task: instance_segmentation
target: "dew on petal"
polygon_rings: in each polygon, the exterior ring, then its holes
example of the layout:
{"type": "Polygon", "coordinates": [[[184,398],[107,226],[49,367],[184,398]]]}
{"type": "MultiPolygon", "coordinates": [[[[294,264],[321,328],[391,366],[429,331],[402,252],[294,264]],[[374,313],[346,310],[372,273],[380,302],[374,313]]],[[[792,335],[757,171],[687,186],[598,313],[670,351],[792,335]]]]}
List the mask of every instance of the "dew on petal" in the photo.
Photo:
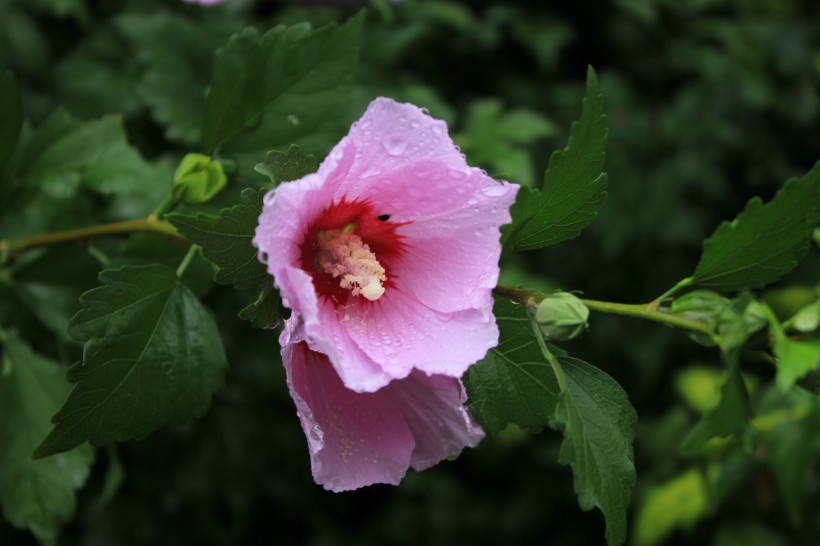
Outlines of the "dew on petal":
{"type": "Polygon", "coordinates": [[[394,139],[385,140],[382,144],[385,150],[389,155],[396,156],[403,154],[407,147],[407,141],[402,139],[392,138],[394,139]]]}

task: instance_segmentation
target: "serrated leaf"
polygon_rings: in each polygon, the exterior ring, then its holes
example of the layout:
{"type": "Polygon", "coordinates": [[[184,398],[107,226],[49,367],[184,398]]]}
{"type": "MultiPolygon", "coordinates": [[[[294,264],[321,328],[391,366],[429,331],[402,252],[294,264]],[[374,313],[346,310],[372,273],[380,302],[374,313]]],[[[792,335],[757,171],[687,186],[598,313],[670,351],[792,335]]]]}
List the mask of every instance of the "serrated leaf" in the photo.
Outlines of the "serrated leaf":
{"type": "Polygon", "coordinates": [[[317,161],[313,155],[306,155],[299,147],[294,145],[289,148],[287,154],[273,150],[268,152],[265,163],[256,166],[257,171],[269,177],[273,183],[277,184],[283,182],[296,180],[308,174],[314,173],[318,168],[317,161]]]}
{"type": "Polygon", "coordinates": [[[475,417],[489,433],[496,434],[510,422],[535,433],[550,423],[558,399],[559,388],[553,371],[541,352],[528,316],[523,307],[503,299],[496,299],[494,311],[500,332],[500,340],[498,346],[490,350],[484,358],[469,368],[463,378],[467,390],[470,409],[475,417]]]}
{"type": "Polygon", "coordinates": [[[70,368],[67,378],[76,384],[60,411],[52,418],[56,426],[34,453],[37,458],[67,450],[87,440],[95,445],[143,438],[166,423],[181,423],[202,415],[209,405],[212,393],[222,385],[227,364],[219,333],[213,318],[186,286],[179,281],[174,270],[161,264],[102,271],[100,275],[102,286],[85,293],[81,299],[82,308],[69,324],[69,331],[74,338],[84,342],[83,360],[70,368]]]}
{"type": "Polygon", "coordinates": [[[636,478],[632,444],[637,416],[625,393],[618,383],[602,371],[581,360],[569,357],[559,357],[559,362],[567,380],[566,389],[561,392],[555,414],[555,426],[565,435],[559,456],[559,463],[570,464],[573,470],[575,488],[582,510],[589,510],[597,506],[606,518],[606,538],[609,545],[620,545],[626,540],[626,515],[636,478]]]}
{"type": "Polygon", "coordinates": [[[502,242],[509,251],[531,250],[548,246],[578,236],[583,228],[594,220],[600,207],[606,199],[607,176],[602,171],[604,164],[607,135],[606,117],[603,112],[603,98],[599,89],[595,73],[590,66],[587,78],[587,94],[583,101],[583,110],[580,119],[572,124],[569,142],[565,149],[553,152],[544,179],[542,189],[522,188],[515,203],[511,208],[512,223],[502,227],[502,242]]]}
{"type": "Polygon", "coordinates": [[[21,129],[24,117],[22,99],[19,88],[12,74],[0,64],[0,104],[3,110],[3,114],[0,118],[0,169],[4,166],[14,149],[21,129]]]}
{"type": "Polygon", "coordinates": [[[203,132],[203,147],[209,153],[222,146],[244,129],[260,124],[254,135],[236,143],[232,149],[237,152],[258,151],[263,144],[266,149],[298,143],[304,138],[313,141],[323,133],[340,131],[345,102],[358,52],[358,44],[363,18],[361,13],[340,26],[332,24],[313,31],[309,25],[278,26],[261,36],[253,29],[247,29],[231,38],[226,46],[217,53],[211,89],[207,98],[203,132]]]}
{"type": "Polygon", "coordinates": [[[219,267],[214,280],[220,284],[232,284],[238,288],[255,288],[264,283],[272,282],[263,264],[259,261],[257,249],[251,244],[262,208],[262,192],[252,189],[244,189],[241,195],[242,204],[223,210],[217,218],[201,214],[193,216],[176,213],[165,216],[186,238],[202,247],[204,256],[219,267]]]}
{"type": "Polygon", "coordinates": [[[251,325],[256,328],[265,329],[271,329],[278,325],[281,320],[279,312],[281,300],[278,291],[274,290],[272,284],[262,289],[256,301],[242,309],[238,314],[238,318],[251,321],[251,325]]]}
{"type": "Polygon", "coordinates": [[[757,197],[750,200],[743,211],[733,221],[722,223],[704,243],[702,256],[691,278],[692,284],[717,290],[730,291],[759,288],[779,279],[796,266],[808,250],[812,235],[820,219],[820,161],[801,179],[789,179],[772,200],[765,204],[757,197]]]}
{"type": "Polygon", "coordinates": [[[708,410],[683,441],[682,450],[690,452],[698,448],[705,442],[716,437],[724,437],[742,432],[748,424],[751,413],[751,409],[747,390],[737,364],[733,364],[728,367],[725,380],[720,389],[720,399],[716,406],[708,410]]]}
{"type": "Polygon", "coordinates": [[[261,291],[257,301],[240,311],[239,317],[251,321],[253,326],[261,328],[272,328],[279,322],[278,311],[280,301],[278,291],[273,290],[273,280],[262,263],[258,260],[258,252],[252,243],[262,206],[263,195],[260,191],[248,188],[242,191],[242,204],[223,210],[219,217],[212,217],[201,214],[194,216],[179,214],[170,214],[165,216],[187,238],[202,247],[204,255],[218,267],[214,280],[221,284],[231,284],[240,289],[254,288],[261,291]]]}
{"type": "Polygon", "coordinates": [[[15,527],[30,529],[41,542],[54,541],[61,526],[72,518],[76,507],[75,491],[85,483],[94,454],[88,444],[42,460],[32,460],[31,455],[37,445],[47,434],[50,428],[50,418],[68,394],[70,387],[64,376],[64,368],[56,363],[35,353],[21,340],[11,335],[4,343],[4,357],[0,365],[0,500],[5,518],[15,527]]]}

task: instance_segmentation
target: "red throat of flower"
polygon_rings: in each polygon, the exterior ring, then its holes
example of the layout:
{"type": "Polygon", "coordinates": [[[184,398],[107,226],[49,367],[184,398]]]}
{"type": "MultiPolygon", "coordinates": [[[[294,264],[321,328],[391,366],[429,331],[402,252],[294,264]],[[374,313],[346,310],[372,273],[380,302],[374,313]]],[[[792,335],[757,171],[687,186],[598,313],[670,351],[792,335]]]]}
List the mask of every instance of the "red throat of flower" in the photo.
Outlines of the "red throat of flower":
{"type": "Polygon", "coordinates": [[[351,296],[371,301],[377,300],[394,285],[390,265],[402,251],[402,238],[395,230],[404,223],[391,222],[389,211],[376,210],[368,200],[347,201],[343,198],[322,211],[308,227],[300,247],[302,269],[311,274],[317,292],[322,296],[329,299],[337,306],[346,304],[351,296]]]}

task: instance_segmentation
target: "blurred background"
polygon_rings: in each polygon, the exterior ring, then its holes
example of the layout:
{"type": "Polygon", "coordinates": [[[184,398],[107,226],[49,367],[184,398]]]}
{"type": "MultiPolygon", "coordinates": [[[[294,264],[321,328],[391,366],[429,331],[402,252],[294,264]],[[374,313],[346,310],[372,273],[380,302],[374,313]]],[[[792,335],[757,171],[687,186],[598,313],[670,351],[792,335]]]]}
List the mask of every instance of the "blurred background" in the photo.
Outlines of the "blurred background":
{"type": "MultiPolygon", "coordinates": [[[[590,298],[629,303],[650,301],[694,269],[702,242],[722,220],[732,219],[755,194],[769,200],[786,179],[806,173],[820,156],[820,3],[810,0],[595,0],[586,2],[302,1],[230,0],[208,7],[169,0],[0,0],[0,59],[19,79],[30,124],[36,126],[60,104],[81,120],[115,113],[123,117],[130,141],[157,166],[160,199],[179,157],[198,148],[205,89],[210,79],[214,51],[246,25],[264,31],[277,24],[342,22],[366,4],[367,19],[349,119],[354,121],[373,97],[383,95],[416,103],[446,121],[469,161],[498,178],[538,186],[552,150],[565,146],[570,123],[579,116],[587,65],[597,70],[609,118],[609,196],[596,222],[578,239],[508,259],[503,268],[505,280],[530,287],[581,290],[590,298]]],[[[573,492],[571,470],[556,464],[561,437],[549,429],[533,437],[513,428],[420,475],[411,471],[399,487],[377,486],[345,494],[326,493],[311,480],[306,443],[285,384],[275,332],[255,330],[235,317],[245,300],[232,289],[207,284],[199,290],[218,317],[231,367],[227,383],[203,418],[181,427],[166,427],[142,441],[99,449],[91,480],[80,494],[77,518],[65,528],[59,544],[93,546],[152,544],[293,544],[314,546],[388,544],[604,544],[604,520],[599,512],[582,513],[573,492]]],[[[569,351],[606,371],[623,385],[639,415],[635,451],[638,479],[630,515],[631,545],[787,546],[820,544],[820,493],[816,474],[819,419],[779,433],[815,446],[800,482],[802,490],[798,511],[787,510],[770,471],[767,444],[729,444],[704,453],[682,455],[678,444],[711,401],[721,367],[717,353],[657,324],[593,315],[589,332],[566,346],[569,351]]],[[[800,267],[764,296],[785,317],[815,297],[820,260],[816,246],[800,267]]],[[[789,404],[768,388],[772,367],[752,358],[743,362],[756,407],[789,404]]],[[[54,336],[32,315],[22,327],[41,350],[70,363],[80,348],[54,336]]],[[[62,272],[80,292],[95,285],[97,266],[78,262],[62,272]]],[[[31,544],[34,539],[0,521],[0,545],[31,544]]],[[[94,200],[73,203],[63,219],[94,217],[94,200]]],[[[53,303],[66,321],[77,307],[76,300],[53,303]]],[[[307,151],[322,159],[335,140],[307,151]]]]}

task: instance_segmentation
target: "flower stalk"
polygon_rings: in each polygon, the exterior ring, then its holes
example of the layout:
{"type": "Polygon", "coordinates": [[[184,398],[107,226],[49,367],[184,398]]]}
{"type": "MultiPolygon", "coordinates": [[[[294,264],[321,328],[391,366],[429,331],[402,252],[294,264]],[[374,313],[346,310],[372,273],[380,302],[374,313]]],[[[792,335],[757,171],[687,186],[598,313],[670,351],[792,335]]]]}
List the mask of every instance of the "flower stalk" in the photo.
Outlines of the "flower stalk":
{"type": "MultiPolygon", "coordinates": [[[[592,311],[609,314],[632,317],[656,322],[680,329],[712,336],[711,327],[706,323],[685,318],[668,313],[659,308],[656,302],[645,304],[627,304],[586,299],[579,300],[592,311]]],[[[541,292],[498,285],[493,291],[497,295],[501,296],[526,306],[531,306],[545,297],[541,292]]]]}
{"type": "Polygon", "coordinates": [[[183,241],[187,240],[170,223],[160,220],[156,216],[152,215],[147,218],[114,222],[22,238],[13,240],[0,240],[0,264],[6,264],[24,252],[41,247],[54,246],[87,240],[101,237],[138,232],[157,232],[183,241]]]}

